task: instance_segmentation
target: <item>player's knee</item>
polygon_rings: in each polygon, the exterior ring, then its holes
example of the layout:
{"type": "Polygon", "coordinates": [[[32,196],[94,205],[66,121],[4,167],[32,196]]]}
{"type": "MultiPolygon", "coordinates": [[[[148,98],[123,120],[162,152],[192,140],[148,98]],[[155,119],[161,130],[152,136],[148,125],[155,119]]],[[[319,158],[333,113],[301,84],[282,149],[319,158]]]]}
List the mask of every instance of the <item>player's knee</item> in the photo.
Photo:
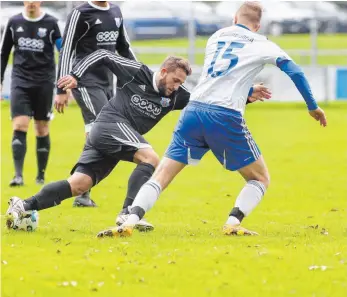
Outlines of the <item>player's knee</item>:
{"type": "Polygon", "coordinates": [[[154,150],[150,149],[145,149],[147,150],[143,150],[140,154],[136,153],[135,156],[136,161],[144,163],[151,164],[155,169],[159,164],[160,160],[158,155],[154,150]]]}
{"type": "Polygon", "coordinates": [[[93,185],[93,181],[91,177],[85,174],[84,174],[77,172],[76,171],[68,180],[68,181],[71,187],[71,191],[73,196],[81,195],[82,194],[89,190],[93,185]]]}
{"type": "Polygon", "coordinates": [[[258,175],[260,176],[256,179],[260,182],[267,188],[269,187],[270,183],[270,176],[268,172],[266,172],[264,173],[260,175],[258,175]]]}
{"type": "Polygon", "coordinates": [[[41,137],[47,136],[49,133],[49,122],[43,121],[37,121],[36,120],[35,125],[36,136],[41,137]]]}
{"type": "Polygon", "coordinates": [[[27,132],[29,126],[30,118],[26,116],[18,116],[20,117],[15,117],[13,120],[13,130],[27,132]]]}

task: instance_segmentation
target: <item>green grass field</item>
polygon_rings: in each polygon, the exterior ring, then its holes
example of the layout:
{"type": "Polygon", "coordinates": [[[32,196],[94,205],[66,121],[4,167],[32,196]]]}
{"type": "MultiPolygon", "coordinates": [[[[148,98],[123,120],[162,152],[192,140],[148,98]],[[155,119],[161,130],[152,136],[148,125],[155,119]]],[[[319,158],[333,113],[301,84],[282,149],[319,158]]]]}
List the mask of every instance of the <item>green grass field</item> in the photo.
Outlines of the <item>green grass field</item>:
{"type": "MultiPolygon", "coordinates": [[[[272,183],[261,205],[244,221],[244,225],[259,232],[260,237],[226,237],[221,234],[221,228],[244,182],[237,174],[225,171],[209,153],[198,167],[187,167],[163,195],[146,218],[157,227],[153,233],[135,233],[131,239],[95,239],[97,232],[113,224],[126,192],[126,181],[135,165],[123,163],[104,181],[92,191],[92,195],[99,205],[96,209],[72,209],[72,199],[63,202],[61,206],[41,212],[39,229],[32,233],[8,231],[1,220],[2,241],[1,246],[2,297],[43,296],[85,297],[90,296],[192,297],[219,296],[258,297],[278,296],[319,297],[347,297],[347,220],[346,213],[347,181],[346,103],[332,103],[324,107],[330,124],[325,130],[309,117],[303,104],[291,104],[257,103],[247,107],[246,118],[249,126],[266,159],[272,178],[272,183]],[[326,270],[309,270],[313,265],[326,266],[326,270]],[[327,231],[326,235],[322,234],[323,228],[327,231]]],[[[48,182],[66,178],[79,155],[84,141],[84,129],[79,109],[75,105],[69,107],[64,115],[57,115],[51,124],[52,150],[47,175],[48,182]]],[[[33,183],[36,172],[35,139],[32,129],[28,136],[28,148],[24,174],[26,185],[19,189],[10,189],[8,183],[14,174],[10,149],[11,128],[8,103],[3,101],[1,115],[2,132],[1,149],[1,197],[2,215],[6,211],[8,198],[15,195],[26,199],[41,189],[33,183]]],[[[170,115],[146,136],[160,155],[164,153],[179,113],[170,115]]]]}
{"type": "MultiPolygon", "coordinates": [[[[298,49],[308,50],[311,49],[311,37],[306,34],[291,34],[278,37],[269,36],[269,39],[276,43],[285,50],[298,49]]],[[[321,34],[318,36],[317,43],[318,49],[324,50],[331,49],[347,49],[347,34],[337,34],[329,35],[321,34]]],[[[162,40],[136,41],[132,42],[132,46],[161,47],[179,47],[188,48],[189,44],[187,39],[173,39],[169,40],[162,40]]],[[[339,55],[335,56],[318,56],[318,64],[323,65],[347,65],[347,59],[346,55],[339,55]]],[[[150,64],[160,64],[166,56],[166,54],[139,54],[138,57],[140,60],[150,64]]],[[[290,55],[294,60],[301,65],[311,64],[311,58],[299,55],[290,55]]],[[[195,44],[196,48],[205,48],[208,37],[198,37],[195,44]]],[[[204,56],[203,54],[195,54],[196,64],[203,64],[204,56]]],[[[177,54],[174,52],[168,52],[168,54],[177,54]]]]}

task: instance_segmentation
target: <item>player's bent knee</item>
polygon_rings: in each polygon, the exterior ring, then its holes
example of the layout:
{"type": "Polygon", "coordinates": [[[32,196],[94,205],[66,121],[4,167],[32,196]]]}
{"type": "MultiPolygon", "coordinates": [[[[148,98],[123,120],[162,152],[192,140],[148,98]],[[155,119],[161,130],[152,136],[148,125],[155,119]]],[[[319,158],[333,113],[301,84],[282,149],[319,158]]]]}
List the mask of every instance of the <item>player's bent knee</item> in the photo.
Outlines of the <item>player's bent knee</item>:
{"type": "Polygon", "coordinates": [[[151,164],[156,169],[159,164],[160,160],[158,154],[152,149],[141,149],[135,154],[134,158],[136,163],[144,163],[151,164]]]}
{"type": "Polygon", "coordinates": [[[71,191],[73,196],[80,195],[84,193],[90,189],[93,185],[93,178],[88,175],[84,173],[79,172],[75,172],[71,177],[69,177],[67,181],[68,181],[71,187],[71,191]]]}

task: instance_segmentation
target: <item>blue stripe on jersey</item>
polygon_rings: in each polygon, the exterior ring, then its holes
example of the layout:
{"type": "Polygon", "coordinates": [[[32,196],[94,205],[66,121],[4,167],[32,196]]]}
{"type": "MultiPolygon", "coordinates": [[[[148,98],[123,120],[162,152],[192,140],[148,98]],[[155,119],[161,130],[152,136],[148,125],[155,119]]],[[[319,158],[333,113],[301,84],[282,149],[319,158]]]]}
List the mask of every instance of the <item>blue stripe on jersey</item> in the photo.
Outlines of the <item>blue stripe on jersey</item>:
{"type": "Polygon", "coordinates": [[[57,50],[60,51],[62,47],[62,38],[58,38],[55,42],[57,50]]]}
{"type": "Polygon", "coordinates": [[[314,110],[318,108],[318,106],[314,98],[313,97],[311,89],[307,80],[303,72],[299,66],[292,61],[287,59],[279,58],[276,61],[276,65],[291,78],[298,90],[304,99],[307,105],[309,110],[314,110]]]}
{"type": "Polygon", "coordinates": [[[248,30],[251,31],[249,28],[241,24],[236,24],[236,26],[238,26],[248,30]]]}

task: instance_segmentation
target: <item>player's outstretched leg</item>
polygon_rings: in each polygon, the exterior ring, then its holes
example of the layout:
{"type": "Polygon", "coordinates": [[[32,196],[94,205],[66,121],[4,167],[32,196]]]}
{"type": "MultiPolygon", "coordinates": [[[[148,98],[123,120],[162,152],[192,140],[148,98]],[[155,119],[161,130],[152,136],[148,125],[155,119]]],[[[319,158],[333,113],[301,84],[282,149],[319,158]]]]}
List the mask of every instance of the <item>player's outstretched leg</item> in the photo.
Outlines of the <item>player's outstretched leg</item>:
{"type": "Polygon", "coordinates": [[[223,233],[226,235],[258,235],[257,232],[248,230],[240,226],[244,217],[248,216],[251,212],[260,202],[265,193],[270,181],[268,171],[262,156],[260,156],[258,160],[240,169],[239,170],[240,174],[244,177],[247,182],[243,189],[241,191],[236,200],[235,205],[231,212],[230,211],[229,217],[223,228],[223,233]]]}
{"type": "MultiPolygon", "coordinates": [[[[130,212],[131,206],[138,192],[143,184],[149,180],[153,173],[155,168],[152,164],[142,162],[135,168],[129,179],[128,184],[128,188],[122,211],[118,215],[116,219],[116,225],[120,226],[122,224],[126,221],[129,216],[130,212]]],[[[153,225],[143,218],[135,225],[135,228],[139,230],[144,232],[151,231],[155,228],[153,225]]]]}
{"type": "Polygon", "coordinates": [[[36,210],[38,211],[53,207],[58,205],[64,200],[73,197],[73,196],[84,192],[91,188],[93,184],[93,181],[91,177],[85,174],[79,172],[75,172],[68,180],[63,180],[56,182],[50,183],[44,186],[38,193],[31,197],[27,199],[23,200],[17,197],[11,198],[9,202],[9,207],[7,211],[7,215],[6,224],[9,228],[14,225],[17,219],[25,212],[36,210]]]}

